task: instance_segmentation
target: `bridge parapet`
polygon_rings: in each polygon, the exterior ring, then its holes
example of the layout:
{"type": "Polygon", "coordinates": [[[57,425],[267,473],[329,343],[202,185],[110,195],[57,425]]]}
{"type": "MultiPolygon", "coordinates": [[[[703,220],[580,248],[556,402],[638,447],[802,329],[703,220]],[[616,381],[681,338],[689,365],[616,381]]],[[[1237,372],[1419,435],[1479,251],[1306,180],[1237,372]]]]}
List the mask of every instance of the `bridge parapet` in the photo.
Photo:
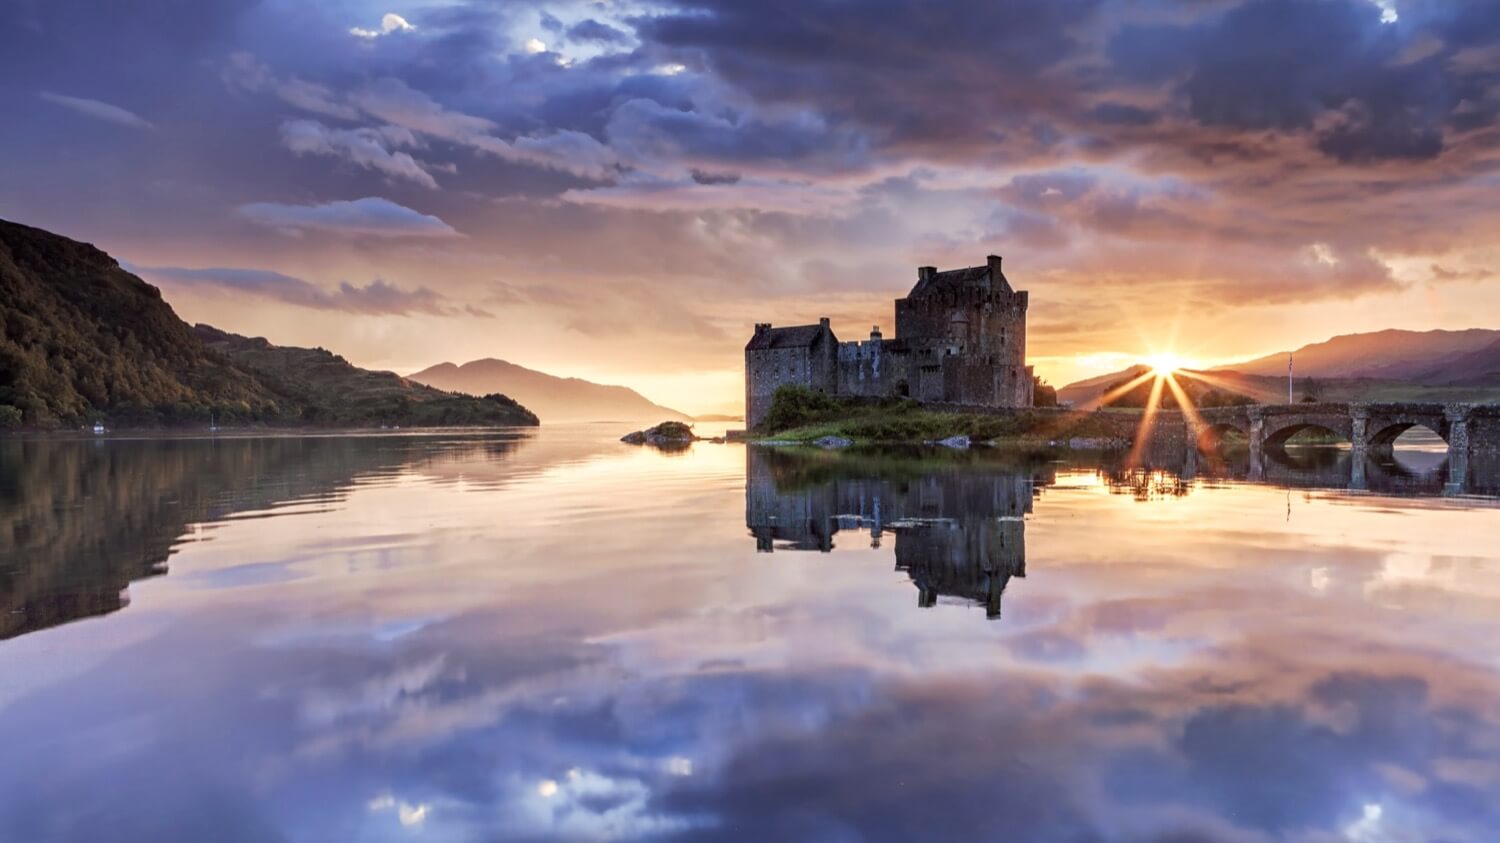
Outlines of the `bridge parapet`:
{"type": "Polygon", "coordinates": [[[1470,407],[1465,417],[1464,431],[1472,451],[1500,451],[1500,404],[1484,404],[1470,407]]]}
{"type": "Polygon", "coordinates": [[[1443,439],[1452,453],[1467,453],[1472,450],[1500,450],[1500,404],[1472,404],[1456,402],[1362,402],[1354,403],[1318,403],[1275,405],[1252,405],[1199,409],[1191,421],[1177,411],[1161,411],[1156,418],[1156,431],[1174,436],[1187,434],[1187,441],[1206,448],[1231,429],[1247,437],[1253,452],[1266,446],[1279,447],[1294,435],[1309,428],[1324,429],[1345,440],[1358,452],[1389,449],[1400,435],[1417,426],[1428,428],[1443,439]]]}

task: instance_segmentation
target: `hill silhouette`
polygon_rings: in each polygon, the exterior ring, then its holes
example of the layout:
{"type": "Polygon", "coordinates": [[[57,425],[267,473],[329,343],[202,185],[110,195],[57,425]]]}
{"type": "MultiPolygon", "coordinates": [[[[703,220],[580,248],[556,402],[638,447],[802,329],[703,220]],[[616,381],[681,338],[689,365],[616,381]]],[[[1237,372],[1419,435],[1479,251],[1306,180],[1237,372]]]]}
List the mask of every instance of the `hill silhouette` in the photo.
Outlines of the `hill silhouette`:
{"type": "Polygon", "coordinates": [[[577,378],[562,378],[495,358],[486,358],[459,365],[445,362],[409,375],[410,380],[441,389],[473,395],[499,392],[513,397],[548,421],[588,421],[633,419],[668,420],[686,420],[691,417],[678,411],[658,405],[633,390],[623,386],[600,384],[577,378]]]}
{"type": "Polygon", "coordinates": [[[1322,378],[1360,378],[1406,381],[1421,385],[1435,385],[1449,365],[1500,341],[1500,330],[1476,329],[1457,331],[1438,330],[1422,332],[1391,329],[1376,332],[1336,336],[1326,341],[1305,345],[1291,352],[1280,352],[1243,362],[1216,367],[1215,371],[1229,370],[1248,375],[1286,376],[1288,353],[1294,355],[1296,374],[1322,378]]]}
{"type": "Polygon", "coordinates": [[[201,326],[196,329],[181,320],[153,286],[120,267],[117,261],[94,246],[21,224],[0,220],[0,427],[49,428],[76,426],[97,420],[128,426],[206,424],[211,418],[221,423],[377,425],[381,424],[536,425],[535,415],[503,395],[480,398],[452,395],[384,373],[364,371],[325,351],[276,347],[262,339],[252,340],[201,326]]]}

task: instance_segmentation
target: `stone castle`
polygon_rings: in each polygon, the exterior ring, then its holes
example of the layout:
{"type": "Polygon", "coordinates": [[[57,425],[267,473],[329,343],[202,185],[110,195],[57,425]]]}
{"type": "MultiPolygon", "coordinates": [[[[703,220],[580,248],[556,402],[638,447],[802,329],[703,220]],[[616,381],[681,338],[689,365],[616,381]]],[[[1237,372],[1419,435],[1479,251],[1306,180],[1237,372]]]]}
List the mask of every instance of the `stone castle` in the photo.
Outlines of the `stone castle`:
{"type": "Polygon", "coordinates": [[[878,398],[902,395],[923,402],[985,407],[1031,407],[1034,379],[1025,357],[1028,292],[1014,290],[1001,270],[1001,257],[990,255],[984,265],[940,272],[934,267],[919,267],[917,283],[906,297],[895,300],[895,337],[887,340],[875,326],[868,340],[839,342],[825,317],[816,325],[775,328],[769,323],[758,324],[745,350],[747,427],[755,428],[769,410],[775,390],[784,385],[800,385],[832,396],[878,398]]]}

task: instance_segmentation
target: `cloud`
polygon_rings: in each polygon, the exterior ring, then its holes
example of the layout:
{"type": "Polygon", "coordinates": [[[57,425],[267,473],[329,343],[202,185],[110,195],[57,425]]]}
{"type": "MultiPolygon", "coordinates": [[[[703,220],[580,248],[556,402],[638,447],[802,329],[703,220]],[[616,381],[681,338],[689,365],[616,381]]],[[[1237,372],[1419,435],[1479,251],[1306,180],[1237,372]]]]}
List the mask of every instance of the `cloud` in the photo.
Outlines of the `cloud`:
{"type": "Polygon", "coordinates": [[[319,231],[359,236],[429,238],[458,237],[458,232],[436,216],[427,215],[380,197],[367,197],[355,200],[342,200],[313,205],[294,205],[270,202],[252,203],[240,206],[240,212],[256,224],[292,233],[319,231]]]}
{"type": "Polygon", "coordinates": [[[692,181],[702,185],[721,185],[738,183],[741,179],[741,174],[729,172],[714,172],[693,168],[689,170],[692,181]]]}
{"type": "Polygon", "coordinates": [[[395,33],[414,31],[416,28],[401,16],[394,13],[387,13],[382,17],[379,31],[354,27],[349,30],[350,34],[360,38],[370,40],[395,33]]]}
{"type": "Polygon", "coordinates": [[[357,119],[360,115],[358,109],[340,101],[328,87],[294,77],[284,80],[278,79],[267,66],[260,62],[250,53],[241,51],[231,55],[224,68],[223,79],[229,87],[258,92],[269,91],[288,104],[305,111],[347,120],[357,119]]]}
{"type": "Polygon", "coordinates": [[[92,99],[68,96],[45,91],[37,94],[42,99],[91,118],[135,129],[152,130],[156,128],[153,124],[130,111],[118,106],[92,99]]]}
{"type": "Polygon", "coordinates": [[[354,94],[350,99],[366,114],[393,125],[400,126],[421,134],[463,145],[509,161],[536,165],[594,179],[606,178],[618,172],[618,158],[611,150],[586,133],[570,130],[544,132],[507,141],[492,133],[499,127],[489,119],[447,109],[425,93],[415,90],[399,79],[386,77],[354,94]]]}
{"type": "Polygon", "coordinates": [[[407,315],[412,314],[490,316],[477,308],[456,305],[443,295],[425,286],[412,290],[378,279],[361,286],[342,281],[335,290],[330,291],[299,278],[268,270],[241,268],[222,268],[142,267],[130,266],[130,270],[152,281],[171,288],[188,289],[237,295],[248,295],[301,307],[363,315],[407,315]]]}
{"type": "Polygon", "coordinates": [[[415,139],[410,131],[394,127],[346,129],[331,128],[315,120],[300,119],[284,121],[280,130],[283,144],[294,153],[327,156],[343,159],[364,168],[377,171],[391,178],[412,181],[432,190],[439,186],[428,168],[408,153],[392,147],[415,144],[415,139]]]}
{"type": "Polygon", "coordinates": [[[627,32],[594,19],[586,19],[566,29],[566,34],[569,39],[575,41],[589,41],[604,44],[613,44],[620,45],[627,44],[631,41],[631,37],[627,32]]]}

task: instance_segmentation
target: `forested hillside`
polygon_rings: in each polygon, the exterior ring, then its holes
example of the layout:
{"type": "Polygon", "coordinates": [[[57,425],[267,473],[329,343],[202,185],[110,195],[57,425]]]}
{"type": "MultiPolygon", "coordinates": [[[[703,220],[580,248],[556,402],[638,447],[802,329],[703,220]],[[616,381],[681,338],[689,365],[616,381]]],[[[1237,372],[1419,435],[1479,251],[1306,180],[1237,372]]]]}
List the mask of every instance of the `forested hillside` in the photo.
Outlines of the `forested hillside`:
{"type": "Polygon", "coordinates": [[[113,258],[93,246],[30,227],[0,220],[0,428],[67,428],[102,420],[123,427],[218,424],[411,425],[535,425],[536,416],[503,394],[477,398],[455,395],[408,381],[392,373],[366,371],[323,349],[286,348],[200,326],[196,330],[179,318],[154,287],[121,268],[113,258]]]}

